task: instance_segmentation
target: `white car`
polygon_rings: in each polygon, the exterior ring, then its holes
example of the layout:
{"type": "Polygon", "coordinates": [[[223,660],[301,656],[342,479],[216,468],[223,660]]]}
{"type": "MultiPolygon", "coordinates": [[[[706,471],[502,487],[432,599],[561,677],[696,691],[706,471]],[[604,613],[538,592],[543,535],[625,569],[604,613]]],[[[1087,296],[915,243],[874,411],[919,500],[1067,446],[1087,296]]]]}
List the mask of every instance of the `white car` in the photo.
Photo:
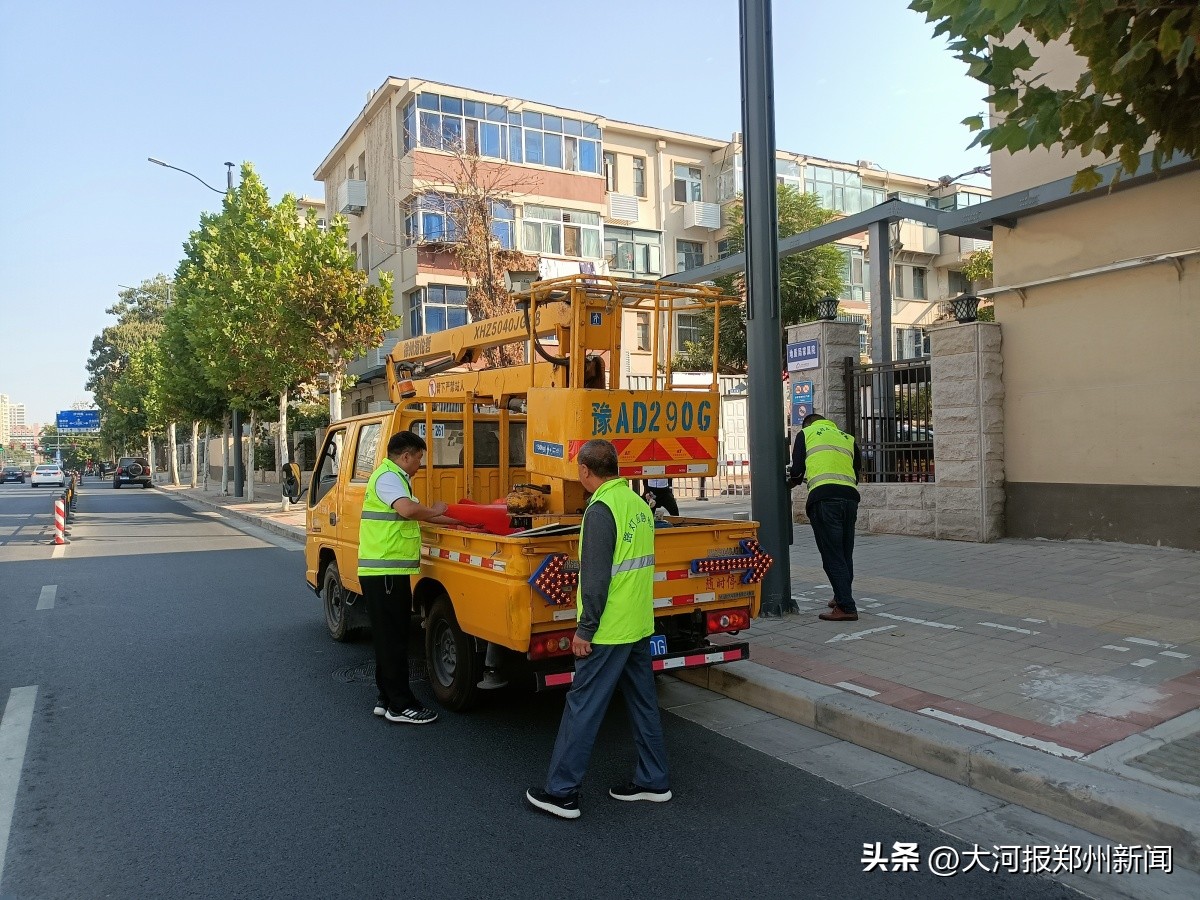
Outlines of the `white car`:
{"type": "Polygon", "coordinates": [[[65,475],[60,466],[52,464],[47,465],[38,465],[34,470],[31,477],[31,485],[34,487],[44,484],[50,485],[51,484],[61,487],[65,485],[65,475]]]}

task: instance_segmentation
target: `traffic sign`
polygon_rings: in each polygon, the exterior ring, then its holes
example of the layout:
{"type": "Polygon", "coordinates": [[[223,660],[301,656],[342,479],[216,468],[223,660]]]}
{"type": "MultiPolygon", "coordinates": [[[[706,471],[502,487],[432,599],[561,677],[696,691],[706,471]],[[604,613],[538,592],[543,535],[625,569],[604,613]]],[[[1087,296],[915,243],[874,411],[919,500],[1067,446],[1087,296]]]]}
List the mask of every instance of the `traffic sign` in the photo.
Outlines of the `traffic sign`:
{"type": "Polygon", "coordinates": [[[56,428],[59,433],[95,433],[100,431],[100,414],[98,410],[67,410],[56,413],[56,428]]]}

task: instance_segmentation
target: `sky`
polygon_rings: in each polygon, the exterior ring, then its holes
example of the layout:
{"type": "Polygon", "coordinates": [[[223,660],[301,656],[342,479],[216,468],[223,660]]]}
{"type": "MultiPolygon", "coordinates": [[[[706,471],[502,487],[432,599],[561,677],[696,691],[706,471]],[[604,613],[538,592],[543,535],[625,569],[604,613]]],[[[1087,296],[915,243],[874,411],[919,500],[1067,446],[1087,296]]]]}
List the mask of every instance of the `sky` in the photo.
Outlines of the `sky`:
{"type": "MultiPolygon", "coordinates": [[[[176,270],[185,240],[203,212],[219,210],[221,197],[185,175],[146,162],[151,155],[195,174],[217,189],[225,186],[225,161],[253,163],[275,201],[287,193],[324,197],[312,173],[387,76],[422,77],[698,135],[725,139],[740,128],[738,0],[611,0],[586,7],[559,3],[429,2],[213,0],[204,3],[61,0],[53,4],[0,0],[0,170],[7,174],[8,211],[0,224],[0,392],[27,406],[27,421],[53,422],[55,412],[87,399],[85,367],[93,338],[114,319],[106,313],[121,288],[176,270]]],[[[984,111],[983,90],[905,0],[776,0],[773,4],[776,130],[779,149],[846,161],[869,160],[891,171],[927,177],[953,176],[988,162],[960,120],[984,111]]]]}

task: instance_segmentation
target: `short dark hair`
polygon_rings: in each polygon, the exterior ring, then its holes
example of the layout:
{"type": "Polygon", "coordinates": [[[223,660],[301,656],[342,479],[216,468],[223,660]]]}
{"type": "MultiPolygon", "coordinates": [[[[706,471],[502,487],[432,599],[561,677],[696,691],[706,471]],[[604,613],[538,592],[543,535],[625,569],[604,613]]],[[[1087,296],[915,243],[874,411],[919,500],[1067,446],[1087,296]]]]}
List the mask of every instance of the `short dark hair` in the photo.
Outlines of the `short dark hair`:
{"type": "Polygon", "coordinates": [[[802,427],[806,428],[818,421],[826,420],[826,417],[820,414],[814,412],[806,416],[803,421],[802,427]]]}
{"type": "Polygon", "coordinates": [[[611,442],[601,439],[593,439],[586,442],[580,450],[577,458],[579,463],[585,466],[595,475],[600,478],[612,478],[619,474],[618,456],[616,448],[611,442]]]}
{"type": "Polygon", "coordinates": [[[426,441],[418,435],[408,430],[402,430],[391,436],[387,446],[387,452],[389,457],[403,454],[407,452],[423,451],[427,449],[426,441]]]}

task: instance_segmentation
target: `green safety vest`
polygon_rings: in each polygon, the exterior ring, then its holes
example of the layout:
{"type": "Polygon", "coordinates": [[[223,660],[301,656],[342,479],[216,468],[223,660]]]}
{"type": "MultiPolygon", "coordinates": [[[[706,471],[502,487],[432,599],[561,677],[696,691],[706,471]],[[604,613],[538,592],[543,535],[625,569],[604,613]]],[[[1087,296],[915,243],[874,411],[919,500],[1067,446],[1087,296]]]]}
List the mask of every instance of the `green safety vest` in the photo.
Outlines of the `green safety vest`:
{"type": "MultiPolygon", "coordinates": [[[[655,526],[653,516],[646,503],[634,493],[624,478],[614,478],[601,485],[592,496],[588,505],[598,502],[607,506],[614,517],[617,537],[607,601],[592,643],[608,645],[633,643],[654,634],[653,590],[655,561],[654,552],[655,526]]],[[[577,593],[578,611],[582,615],[582,587],[577,593]]],[[[584,536],[581,524],[580,539],[581,555],[584,536]]]]}
{"type": "Polygon", "coordinates": [[[834,423],[828,420],[820,420],[803,429],[806,455],[805,462],[805,476],[809,490],[820,485],[830,483],[844,484],[853,487],[857,485],[857,478],[854,471],[854,438],[838,429],[834,423]]]}
{"type": "Polygon", "coordinates": [[[403,575],[420,574],[421,530],[418,522],[406,520],[380,499],[376,491],[376,482],[383,473],[392,472],[400,476],[412,498],[412,486],[407,474],[388,458],[373,472],[368,482],[360,521],[358,575],[403,575]]]}

